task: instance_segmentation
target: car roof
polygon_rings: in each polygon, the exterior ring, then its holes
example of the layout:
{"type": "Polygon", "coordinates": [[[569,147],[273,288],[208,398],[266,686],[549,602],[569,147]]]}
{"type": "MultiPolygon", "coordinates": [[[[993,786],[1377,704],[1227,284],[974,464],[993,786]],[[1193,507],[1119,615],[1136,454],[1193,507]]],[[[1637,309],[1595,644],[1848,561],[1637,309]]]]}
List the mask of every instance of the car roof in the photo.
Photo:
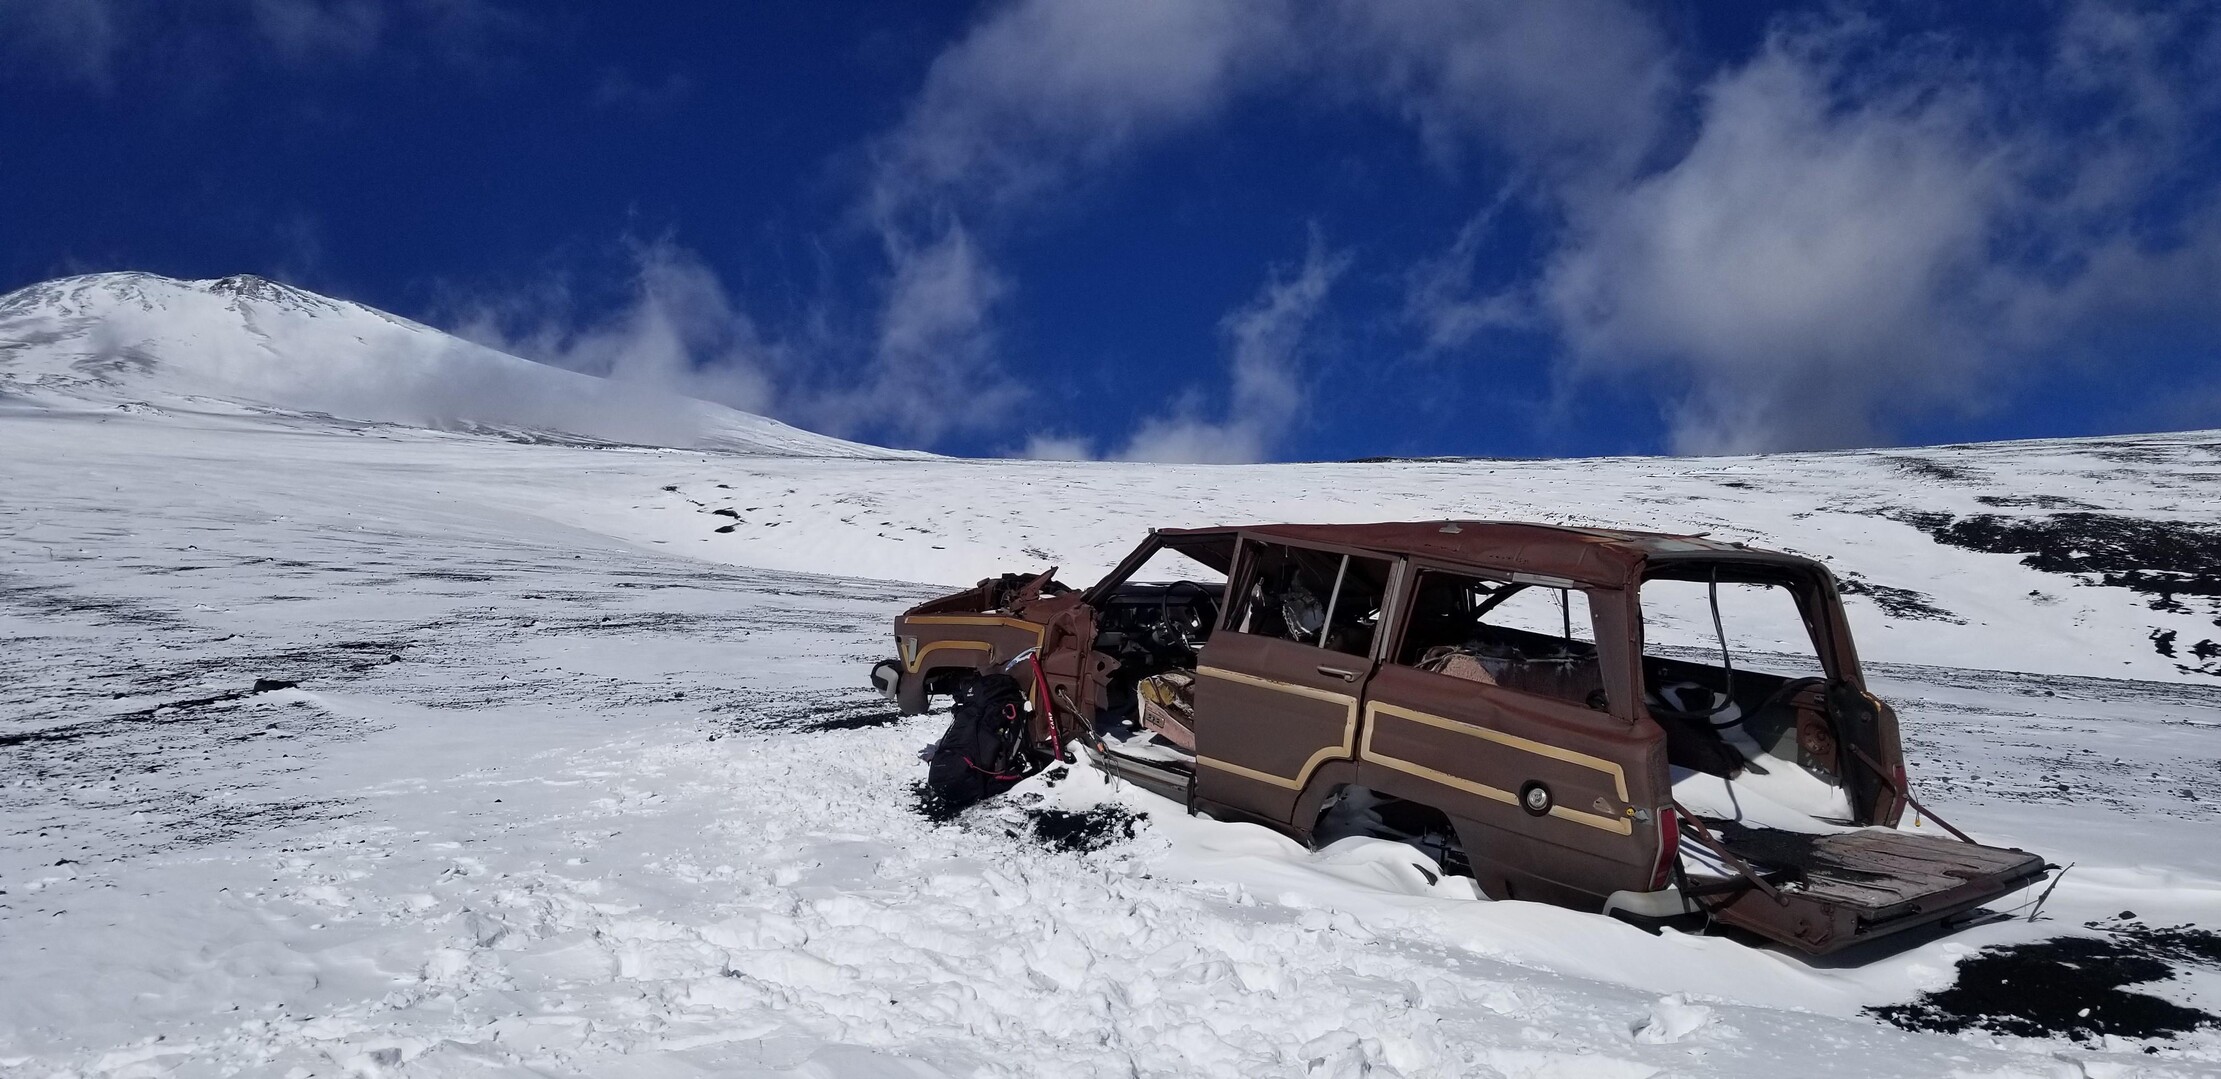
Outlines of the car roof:
{"type": "Polygon", "coordinates": [[[1552,578],[1595,586],[1622,587],[1679,563],[1737,563],[1802,571],[1825,570],[1818,562],[1802,557],[1699,536],[1538,523],[1470,520],[1348,524],[1266,524],[1159,530],[1164,537],[1234,533],[1301,543],[1334,545],[1396,555],[1425,557],[1487,569],[1552,578]]]}

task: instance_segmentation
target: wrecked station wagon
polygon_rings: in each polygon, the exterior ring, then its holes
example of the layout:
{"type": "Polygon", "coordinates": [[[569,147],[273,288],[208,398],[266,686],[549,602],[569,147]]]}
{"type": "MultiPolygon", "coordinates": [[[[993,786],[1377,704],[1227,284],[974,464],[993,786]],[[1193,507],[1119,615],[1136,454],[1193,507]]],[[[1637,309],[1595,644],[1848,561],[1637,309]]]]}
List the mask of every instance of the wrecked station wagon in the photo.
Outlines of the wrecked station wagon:
{"type": "Polygon", "coordinates": [[[1009,667],[1032,705],[1028,735],[1045,760],[1078,745],[1092,765],[1215,818],[1259,823],[1314,845],[1355,833],[1399,838],[1433,854],[1446,871],[1469,873],[1490,898],[1544,901],[1645,922],[1719,922],[1815,955],[1949,919],[1974,919],[1984,903],[2044,879],[2050,867],[2039,856],[1897,827],[1910,801],[1894,710],[1867,690],[1833,574],[1809,558],[1698,537],[1521,523],[1437,521],[1347,525],[1292,524],[1158,530],[1097,584],[1075,591],[1047,573],[1005,576],[915,607],[896,618],[897,656],[874,667],[871,679],[912,715],[974,673],[1009,667]],[[1775,650],[1731,647],[1722,595],[1741,617],[1755,599],[1776,604],[1775,650]],[[1700,648],[1646,641],[1646,625],[1711,631],[1700,648]],[[1142,580],[1142,571],[1169,559],[1200,579],[1142,580]]]}

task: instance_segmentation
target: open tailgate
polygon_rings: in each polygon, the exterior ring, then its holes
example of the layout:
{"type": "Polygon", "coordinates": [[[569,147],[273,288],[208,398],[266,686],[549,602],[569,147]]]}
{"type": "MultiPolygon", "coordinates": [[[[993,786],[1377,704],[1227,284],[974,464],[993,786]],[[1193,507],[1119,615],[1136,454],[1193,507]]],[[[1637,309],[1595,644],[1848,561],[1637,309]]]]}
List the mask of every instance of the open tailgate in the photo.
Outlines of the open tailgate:
{"type": "Polygon", "coordinates": [[[1689,893],[1717,919],[1810,953],[1823,954],[1957,915],[2046,878],[2048,867],[2042,858],[2025,852],[1880,827],[1821,836],[1709,820],[1705,824],[1721,845],[1744,862],[1765,886],[1739,875],[1710,882],[1692,881],[1689,893]]]}

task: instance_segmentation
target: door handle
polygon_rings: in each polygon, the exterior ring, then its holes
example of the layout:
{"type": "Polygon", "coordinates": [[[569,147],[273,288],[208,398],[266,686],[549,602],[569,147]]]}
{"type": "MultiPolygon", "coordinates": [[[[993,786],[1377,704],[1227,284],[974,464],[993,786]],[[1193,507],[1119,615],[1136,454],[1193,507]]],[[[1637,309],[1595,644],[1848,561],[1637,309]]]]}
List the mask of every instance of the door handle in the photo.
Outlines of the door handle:
{"type": "Polygon", "coordinates": [[[1357,677],[1357,672],[1341,668],[1321,665],[1316,668],[1317,673],[1328,676],[1337,677],[1346,682],[1354,682],[1357,677]]]}

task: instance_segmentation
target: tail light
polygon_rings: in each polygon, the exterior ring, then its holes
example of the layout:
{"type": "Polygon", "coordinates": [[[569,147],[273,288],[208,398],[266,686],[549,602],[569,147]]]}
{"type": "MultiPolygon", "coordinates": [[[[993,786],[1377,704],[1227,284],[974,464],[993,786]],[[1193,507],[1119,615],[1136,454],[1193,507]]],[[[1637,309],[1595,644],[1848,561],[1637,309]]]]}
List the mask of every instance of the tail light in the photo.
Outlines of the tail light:
{"type": "Polygon", "coordinates": [[[1659,831],[1658,852],[1649,887],[1653,891],[1663,890],[1671,882],[1671,872],[1677,858],[1680,832],[1676,811],[1671,806],[1658,811],[1659,831]]]}

